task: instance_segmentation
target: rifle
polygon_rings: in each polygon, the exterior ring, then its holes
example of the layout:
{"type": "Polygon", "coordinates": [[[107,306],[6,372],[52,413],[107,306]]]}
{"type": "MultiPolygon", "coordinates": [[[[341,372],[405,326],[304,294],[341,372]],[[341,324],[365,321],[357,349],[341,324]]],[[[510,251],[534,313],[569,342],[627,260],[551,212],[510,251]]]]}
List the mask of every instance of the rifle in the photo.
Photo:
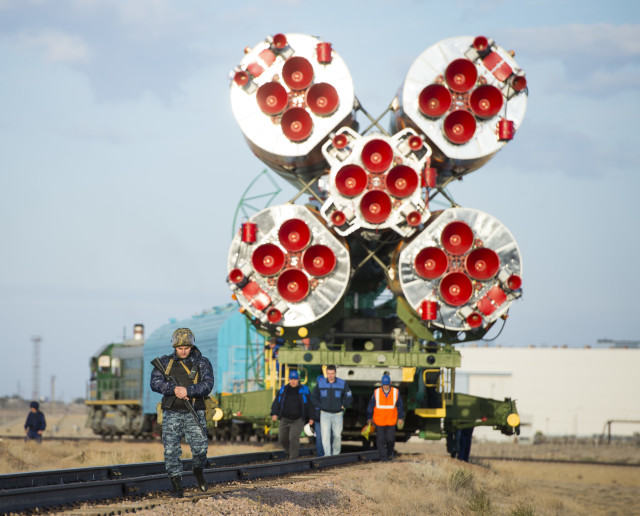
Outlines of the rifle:
{"type": "MultiPolygon", "coordinates": [[[[163,375],[166,381],[169,381],[178,386],[178,382],[171,376],[167,374],[165,369],[157,356],[156,358],[151,361],[151,364],[160,371],[163,375]]],[[[208,437],[205,431],[200,424],[195,410],[189,399],[185,399],[183,400],[193,417],[198,427],[201,431],[206,440],[208,437]]]]}

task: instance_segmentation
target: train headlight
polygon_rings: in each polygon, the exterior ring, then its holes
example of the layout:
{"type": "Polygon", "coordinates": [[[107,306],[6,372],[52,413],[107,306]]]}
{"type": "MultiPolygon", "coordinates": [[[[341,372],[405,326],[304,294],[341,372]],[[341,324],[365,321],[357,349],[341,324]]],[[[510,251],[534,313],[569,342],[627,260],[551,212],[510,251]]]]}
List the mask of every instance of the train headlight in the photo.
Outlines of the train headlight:
{"type": "Polygon", "coordinates": [[[507,423],[512,427],[516,427],[520,424],[520,420],[519,415],[515,413],[511,413],[507,418],[507,423]]]}

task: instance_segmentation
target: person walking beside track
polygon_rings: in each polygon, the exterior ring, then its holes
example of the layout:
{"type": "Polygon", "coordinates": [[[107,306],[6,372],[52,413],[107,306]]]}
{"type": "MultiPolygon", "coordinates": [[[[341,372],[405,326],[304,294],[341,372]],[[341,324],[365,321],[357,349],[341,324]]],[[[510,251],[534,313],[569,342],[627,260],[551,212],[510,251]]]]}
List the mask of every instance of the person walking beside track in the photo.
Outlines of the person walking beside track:
{"type": "Polygon", "coordinates": [[[161,405],[162,409],[162,438],[164,446],[165,466],[172,484],[172,496],[182,498],[184,494],[182,480],[183,466],[180,458],[182,454],[181,441],[183,437],[190,447],[193,458],[193,472],[199,488],[203,492],[207,490],[207,484],[203,474],[207,459],[208,443],[206,429],[204,400],[213,389],[214,379],[211,362],[203,356],[195,345],[195,336],[188,327],[175,330],[172,336],[173,353],[159,358],[161,370],[155,363],[151,376],[150,386],[153,391],[163,394],[161,405]]]}
{"type": "Polygon", "coordinates": [[[375,389],[367,408],[367,420],[369,424],[373,421],[376,427],[376,442],[381,461],[392,460],[394,453],[396,423],[402,426],[404,418],[404,409],[401,397],[397,388],[391,386],[390,375],[384,374],[381,380],[382,387],[375,389]]]}
{"type": "Polygon", "coordinates": [[[25,429],[25,441],[32,440],[36,441],[38,443],[42,443],[42,435],[46,427],[46,419],[43,412],[39,411],[39,403],[33,400],[30,404],[30,411],[26,419],[24,427],[25,429]]]}
{"type": "Polygon", "coordinates": [[[307,421],[313,426],[313,415],[315,410],[310,401],[310,392],[307,386],[300,383],[298,370],[290,370],[288,384],[282,386],[273,401],[271,409],[271,416],[273,421],[280,420],[279,431],[279,440],[285,451],[285,460],[296,459],[299,454],[299,445],[301,432],[307,421]]]}
{"type": "Polygon", "coordinates": [[[320,416],[322,444],[325,456],[338,455],[341,449],[341,437],[343,426],[343,410],[351,405],[353,398],[352,393],[346,381],[336,377],[336,365],[328,365],[325,370],[326,377],[320,375],[317,379],[317,383],[311,395],[313,405],[320,408],[320,416]]]}

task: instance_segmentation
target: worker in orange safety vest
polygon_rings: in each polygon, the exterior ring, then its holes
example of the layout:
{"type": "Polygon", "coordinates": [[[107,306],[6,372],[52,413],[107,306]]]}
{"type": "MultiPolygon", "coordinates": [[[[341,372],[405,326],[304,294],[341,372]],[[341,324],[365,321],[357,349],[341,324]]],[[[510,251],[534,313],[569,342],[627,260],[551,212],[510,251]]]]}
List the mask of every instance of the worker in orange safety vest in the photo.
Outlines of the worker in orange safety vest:
{"type": "Polygon", "coordinates": [[[394,455],[395,436],[396,424],[402,427],[404,419],[404,408],[398,388],[391,386],[391,380],[389,374],[383,374],[381,381],[382,387],[376,388],[369,402],[367,409],[367,419],[369,424],[373,421],[376,427],[376,442],[381,461],[391,460],[394,455]]]}

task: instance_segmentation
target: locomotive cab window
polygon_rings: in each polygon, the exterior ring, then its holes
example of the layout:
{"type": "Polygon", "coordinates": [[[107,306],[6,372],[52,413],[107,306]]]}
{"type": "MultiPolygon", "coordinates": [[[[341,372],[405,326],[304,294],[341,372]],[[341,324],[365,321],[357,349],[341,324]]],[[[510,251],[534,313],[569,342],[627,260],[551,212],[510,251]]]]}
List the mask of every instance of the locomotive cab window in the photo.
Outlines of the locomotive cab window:
{"type": "Polygon", "coordinates": [[[113,376],[118,377],[120,376],[121,370],[121,362],[119,358],[115,357],[111,359],[111,372],[113,376]]]}
{"type": "Polygon", "coordinates": [[[100,372],[105,373],[109,372],[111,365],[111,357],[107,355],[103,355],[98,358],[98,367],[100,372]]]}

